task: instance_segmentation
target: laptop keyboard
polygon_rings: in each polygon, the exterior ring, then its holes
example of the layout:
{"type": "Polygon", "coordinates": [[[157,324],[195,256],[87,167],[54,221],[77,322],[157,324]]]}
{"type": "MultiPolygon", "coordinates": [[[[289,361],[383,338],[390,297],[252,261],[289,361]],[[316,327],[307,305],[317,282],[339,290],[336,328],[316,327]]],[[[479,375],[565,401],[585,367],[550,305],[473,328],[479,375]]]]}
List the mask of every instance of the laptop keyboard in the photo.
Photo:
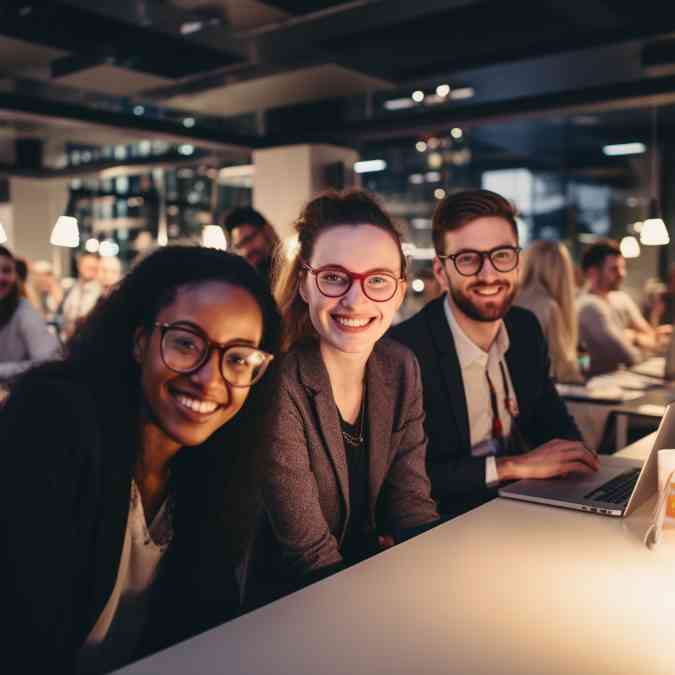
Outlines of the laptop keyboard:
{"type": "Polygon", "coordinates": [[[620,504],[626,501],[630,497],[640,473],[640,468],[635,468],[621,474],[601,485],[586,495],[585,498],[593,501],[606,502],[616,504],[620,504]]]}

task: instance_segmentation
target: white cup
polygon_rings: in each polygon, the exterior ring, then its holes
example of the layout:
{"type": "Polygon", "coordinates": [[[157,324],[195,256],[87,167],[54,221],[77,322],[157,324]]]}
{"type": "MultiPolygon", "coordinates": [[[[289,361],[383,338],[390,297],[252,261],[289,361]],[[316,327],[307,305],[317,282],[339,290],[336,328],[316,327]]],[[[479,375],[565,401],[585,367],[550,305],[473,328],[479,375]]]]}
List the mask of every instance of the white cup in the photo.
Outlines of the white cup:
{"type": "Polygon", "coordinates": [[[664,449],[658,451],[658,474],[659,496],[662,499],[666,498],[664,526],[675,526],[675,449],[664,449]],[[667,494],[664,497],[664,490],[667,494]]]}

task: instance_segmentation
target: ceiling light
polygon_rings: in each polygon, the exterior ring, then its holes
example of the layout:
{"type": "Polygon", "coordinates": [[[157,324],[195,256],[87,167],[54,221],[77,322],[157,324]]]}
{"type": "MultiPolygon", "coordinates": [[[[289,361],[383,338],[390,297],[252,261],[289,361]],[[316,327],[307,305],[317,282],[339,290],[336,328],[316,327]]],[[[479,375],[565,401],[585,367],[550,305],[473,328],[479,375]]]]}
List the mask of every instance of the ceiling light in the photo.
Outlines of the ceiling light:
{"type": "Polygon", "coordinates": [[[416,150],[419,152],[425,152],[427,148],[427,146],[426,142],[422,141],[418,141],[415,145],[416,150]]]}
{"type": "Polygon", "coordinates": [[[423,91],[419,90],[415,90],[412,94],[411,97],[413,101],[417,103],[421,103],[424,100],[425,96],[423,91]]]}
{"type": "Polygon", "coordinates": [[[439,200],[443,199],[446,195],[446,191],[444,189],[440,188],[436,188],[434,191],[434,197],[439,200]]]}
{"type": "Polygon", "coordinates": [[[436,90],[436,94],[441,97],[447,97],[450,93],[451,89],[449,85],[447,84],[442,84],[437,86],[436,90]]]}
{"type": "Polygon", "coordinates": [[[460,100],[470,98],[475,95],[475,90],[471,87],[463,87],[454,89],[450,92],[449,97],[454,100],[460,100]]]}
{"type": "Polygon", "coordinates": [[[431,171],[426,173],[425,177],[427,182],[437,182],[441,180],[441,176],[440,172],[436,171],[431,171]]]}
{"type": "Polygon", "coordinates": [[[203,22],[198,20],[193,21],[189,21],[182,24],[181,23],[180,30],[181,35],[188,35],[200,31],[204,26],[203,22]]]}
{"type": "Polygon", "coordinates": [[[103,257],[114,257],[118,255],[119,251],[119,245],[111,239],[106,239],[100,243],[99,250],[99,254],[103,257]]]}
{"type": "Polygon", "coordinates": [[[187,128],[191,128],[195,126],[195,118],[191,117],[187,117],[183,119],[183,126],[187,128]]]}
{"type": "Polygon", "coordinates": [[[183,144],[178,147],[178,150],[179,154],[186,155],[190,155],[194,153],[194,146],[187,144],[183,144]]]}
{"type": "Polygon", "coordinates": [[[421,174],[410,174],[409,179],[410,183],[415,184],[422,184],[424,181],[424,176],[421,174]]]}
{"type": "Polygon", "coordinates": [[[659,165],[657,152],[658,144],[658,133],[657,118],[658,110],[655,106],[652,110],[652,134],[650,154],[651,155],[650,178],[650,203],[649,218],[643,222],[640,232],[640,242],[644,245],[656,246],[668,244],[670,240],[667,228],[661,216],[659,204],[659,165]]]}
{"type": "Polygon", "coordinates": [[[424,291],[425,285],[424,281],[423,280],[419,278],[415,278],[412,282],[411,286],[413,291],[417,293],[420,293],[424,291]]]}
{"type": "Polygon", "coordinates": [[[135,107],[134,105],[133,111],[134,115],[140,116],[144,114],[145,110],[144,106],[140,105],[136,105],[135,107]]]}
{"type": "Polygon", "coordinates": [[[669,244],[670,240],[668,231],[664,222],[661,218],[650,218],[643,222],[640,232],[640,242],[644,245],[651,245],[656,246],[669,244]]]}
{"type": "Polygon", "coordinates": [[[212,224],[205,226],[202,231],[202,246],[204,247],[225,250],[227,249],[227,243],[224,232],[222,227],[212,224]]]}
{"type": "Polygon", "coordinates": [[[88,238],[85,243],[85,249],[87,252],[94,253],[98,252],[99,248],[99,243],[98,239],[94,238],[88,238]]]}
{"type": "Polygon", "coordinates": [[[646,146],[640,142],[629,142],[629,143],[605,145],[603,148],[603,153],[607,156],[620,156],[636,154],[643,154],[646,150],[646,146]]]}
{"type": "Polygon", "coordinates": [[[355,172],[359,174],[364,173],[378,172],[386,169],[387,165],[385,161],[380,159],[373,160],[368,160],[356,162],[353,166],[355,172]]]}
{"type": "Polygon", "coordinates": [[[456,140],[460,140],[463,136],[463,131],[460,127],[456,127],[451,130],[451,136],[456,140]]]}
{"type": "Polygon", "coordinates": [[[384,108],[388,110],[395,110],[406,109],[410,108],[414,106],[414,102],[409,98],[400,98],[388,100],[384,102],[384,108]]]}
{"type": "Polygon", "coordinates": [[[8,241],[8,238],[5,229],[2,224],[1,222],[0,224],[0,244],[2,244],[8,241]]]}
{"type": "Polygon", "coordinates": [[[59,216],[53,228],[50,239],[51,245],[73,248],[78,248],[80,241],[78,223],[77,218],[66,216],[59,216]]]}
{"type": "Polygon", "coordinates": [[[639,244],[637,240],[634,236],[629,235],[622,238],[620,243],[620,247],[621,253],[624,258],[634,258],[639,257],[640,253],[640,248],[639,244]]]}

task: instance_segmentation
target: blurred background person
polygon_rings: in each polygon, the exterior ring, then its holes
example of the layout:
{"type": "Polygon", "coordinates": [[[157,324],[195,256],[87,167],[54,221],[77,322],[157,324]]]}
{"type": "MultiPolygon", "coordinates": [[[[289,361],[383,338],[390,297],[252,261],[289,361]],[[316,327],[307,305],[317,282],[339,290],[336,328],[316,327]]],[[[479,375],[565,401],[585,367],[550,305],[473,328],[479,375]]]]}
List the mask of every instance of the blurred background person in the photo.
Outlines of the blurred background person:
{"type": "Polygon", "coordinates": [[[58,320],[64,295],[63,290],[59,281],[54,273],[52,264],[45,260],[38,260],[31,264],[31,284],[35,292],[38,304],[38,308],[47,322],[53,322],[58,320]]]}
{"type": "Polygon", "coordinates": [[[114,256],[109,257],[104,257],[100,258],[98,279],[101,286],[103,296],[107,296],[115,285],[122,279],[122,266],[118,257],[114,256]]]}
{"type": "Polygon", "coordinates": [[[666,307],[667,286],[657,278],[649,278],[643,285],[641,310],[644,316],[651,326],[655,328],[663,323],[663,318],[665,313],[666,307]]]}
{"type": "Polygon", "coordinates": [[[250,207],[239,207],[232,210],[225,219],[225,229],[230,235],[230,240],[233,251],[244,257],[271,285],[271,279],[274,253],[279,243],[279,238],[272,226],[261,213],[250,207]]]}
{"type": "Polygon", "coordinates": [[[548,344],[551,361],[551,375],[557,382],[583,382],[577,359],[577,337],[578,333],[575,303],[575,283],[574,270],[568,250],[562,243],[550,241],[537,241],[525,252],[520,290],[515,300],[515,304],[530,310],[537,316],[548,344]]]}
{"type": "Polygon", "coordinates": [[[27,299],[21,295],[19,278],[17,274],[15,257],[7,247],[0,246],[0,383],[5,383],[37,362],[57,357],[59,352],[59,344],[57,338],[48,331],[45,321],[27,299]]]}
{"type": "Polygon", "coordinates": [[[63,303],[63,325],[62,330],[64,338],[69,338],[74,334],[79,321],[85,317],[94,307],[102,291],[101,285],[98,279],[100,262],[100,258],[97,254],[87,253],[82,253],[78,260],[78,278],[68,292],[63,303]]]}
{"type": "Polygon", "coordinates": [[[620,290],[626,275],[626,264],[617,242],[610,239],[602,239],[591,245],[583,255],[582,265],[587,281],[587,290],[577,298],[577,313],[580,339],[586,346],[591,358],[590,372],[594,374],[613,371],[621,365],[630,366],[640,362],[650,355],[660,350],[662,342],[660,330],[652,328],[642,315],[638,307],[628,294],[620,290]]]}
{"type": "Polygon", "coordinates": [[[36,309],[39,309],[37,294],[34,291],[32,286],[29,281],[29,267],[27,261],[23,258],[15,257],[15,264],[20,296],[29,300],[36,309]]]}

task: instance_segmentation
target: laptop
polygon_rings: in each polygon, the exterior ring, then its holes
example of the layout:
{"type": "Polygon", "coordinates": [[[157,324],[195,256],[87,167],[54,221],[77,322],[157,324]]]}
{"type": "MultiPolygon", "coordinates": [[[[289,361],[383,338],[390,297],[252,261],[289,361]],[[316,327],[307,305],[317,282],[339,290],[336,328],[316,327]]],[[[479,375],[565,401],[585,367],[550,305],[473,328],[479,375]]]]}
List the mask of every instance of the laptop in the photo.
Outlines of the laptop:
{"type": "Polygon", "coordinates": [[[656,492],[658,485],[657,456],[658,450],[675,447],[675,403],[670,403],[661,420],[653,446],[646,461],[604,455],[600,457],[600,469],[591,476],[572,476],[565,478],[538,480],[528,479],[514,482],[499,489],[498,494],[502,497],[550,505],[617,517],[626,517],[656,492]]]}

